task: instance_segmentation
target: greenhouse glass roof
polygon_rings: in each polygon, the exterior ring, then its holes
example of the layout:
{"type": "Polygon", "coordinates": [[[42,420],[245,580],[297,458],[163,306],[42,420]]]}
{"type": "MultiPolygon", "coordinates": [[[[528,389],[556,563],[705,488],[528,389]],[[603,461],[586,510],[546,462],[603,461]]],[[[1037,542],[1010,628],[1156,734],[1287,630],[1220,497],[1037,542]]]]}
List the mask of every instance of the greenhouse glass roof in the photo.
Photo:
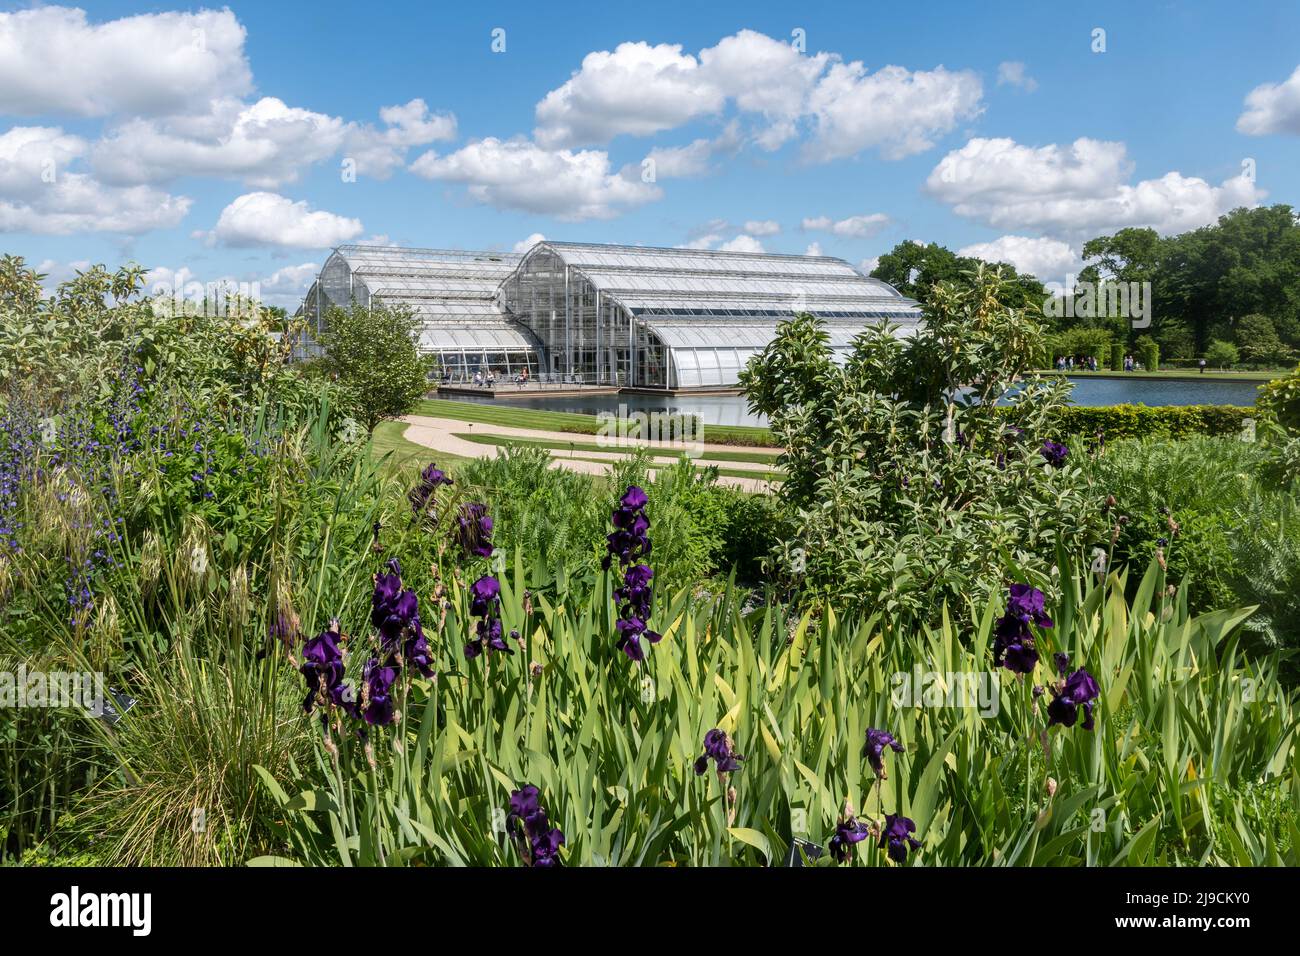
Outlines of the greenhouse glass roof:
{"type": "Polygon", "coordinates": [[[786,317],[793,311],[809,311],[833,324],[835,319],[887,319],[906,324],[919,317],[916,304],[885,283],[865,276],[840,259],[825,257],[545,242],[565,263],[581,272],[596,288],[618,300],[632,314],[645,318],[656,328],[670,318],[705,326],[711,318],[786,317]]]}
{"type": "Polygon", "coordinates": [[[340,277],[324,283],[328,298],[340,306],[348,296],[363,304],[377,300],[389,305],[407,307],[422,321],[421,346],[429,350],[481,350],[494,351],[535,349],[535,341],[525,328],[509,319],[497,303],[497,290],[504,279],[513,271],[521,258],[518,254],[362,245],[340,245],[326,262],[322,275],[338,274],[347,276],[346,290],[340,277]],[[330,285],[338,287],[331,295],[330,285]]]}

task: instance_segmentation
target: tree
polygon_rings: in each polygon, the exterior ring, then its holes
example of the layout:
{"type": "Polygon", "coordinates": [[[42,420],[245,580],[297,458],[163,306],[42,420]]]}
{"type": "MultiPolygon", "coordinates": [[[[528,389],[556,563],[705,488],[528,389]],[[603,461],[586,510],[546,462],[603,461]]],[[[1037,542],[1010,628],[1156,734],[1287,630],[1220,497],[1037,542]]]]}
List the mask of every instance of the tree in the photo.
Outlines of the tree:
{"type": "Polygon", "coordinates": [[[1273,321],[1267,316],[1260,314],[1248,314],[1237,321],[1235,329],[1235,337],[1242,354],[1248,363],[1275,367],[1287,364],[1293,356],[1293,351],[1282,342],[1277,333],[1273,321]]]}
{"type": "MultiPolygon", "coordinates": [[[[1175,236],[1160,237],[1151,229],[1125,229],[1087,241],[1081,251],[1090,264],[1080,272],[1080,281],[1151,282],[1153,334],[1168,357],[1189,357],[1203,352],[1211,340],[1230,337],[1225,324],[1230,316],[1257,313],[1269,316],[1283,345],[1300,346],[1300,218],[1288,204],[1233,210],[1213,224],[1175,236]]],[[[1069,325],[1096,324],[1085,319],[1068,321],[1069,325]]]]}
{"type": "Polygon", "coordinates": [[[1208,365],[1224,369],[1237,364],[1240,357],[1238,348],[1231,343],[1220,340],[1214,340],[1210,344],[1205,353],[1204,357],[1208,365]]]}
{"type": "Polygon", "coordinates": [[[903,294],[924,304],[928,302],[933,289],[940,282],[959,282],[982,265],[996,267],[1003,280],[997,291],[1000,302],[1008,307],[1029,309],[1039,315],[1048,295],[1047,290],[1037,278],[1027,273],[1019,273],[1011,264],[989,262],[973,257],[959,256],[948,249],[935,243],[924,245],[906,239],[881,256],[871,276],[887,282],[903,294]]]}
{"type": "Polygon", "coordinates": [[[436,359],[421,354],[417,347],[418,322],[408,309],[380,306],[365,308],[355,304],[347,308],[331,307],[326,314],[325,330],[320,337],[327,353],[321,368],[336,380],[342,392],[345,411],[372,432],[381,421],[408,413],[429,388],[428,379],[436,359]]]}
{"type": "Polygon", "coordinates": [[[1176,320],[1162,323],[1156,331],[1155,338],[1162,354],[1170,359],[1190,359],[1196,354],[1196,338],[1182,321],[1176,320]]]}

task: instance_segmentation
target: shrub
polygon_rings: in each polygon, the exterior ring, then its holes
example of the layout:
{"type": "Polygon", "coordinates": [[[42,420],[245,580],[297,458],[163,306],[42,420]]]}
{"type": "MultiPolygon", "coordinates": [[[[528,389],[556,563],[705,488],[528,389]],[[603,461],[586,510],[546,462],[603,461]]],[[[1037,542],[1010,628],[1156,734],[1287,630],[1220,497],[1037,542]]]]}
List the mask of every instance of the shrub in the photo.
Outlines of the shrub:
{"type": "Polygon", "coordinates": [[[1149,335],[1143,335],[1136,340],[1135,347],[1139,361],[1143,366],[1144,370],[1153,372],[1159,369],[1160,348],[1156,341],[1149,335]]]}
{"type": "Polygon", "coordinates": [[[1121,404],[1112,406],[1065,406],[1053,410],[1050,417],[1050,430],[1054,437],[1064,439],[1070,436],[1083,436],[1091,438],[1099,434],[1106,440],[1156,438],[1182,438],[1200,435],[1215,437],[1241,437],[1245,432],[1249,422],[1256,414],[1255,409],[1229,406],[1198,405],[1194,406],[1153,406],[1121,404]]]}
{"type": "Polygon", "coordinates": [[[1281,366],[1295,359],[1295,351],[1282,342],[1278,335],[1273,320],[1265,315],[1255,313],[1243,316],[1236,322],[1235,335],[1242,357],[1250,364],[1271,367],[1281,366]]]}
{"type": "Polygon", "coordinates": [[[1292,372],[1261,386],[1257,406],[1263,416],[1274,422],[1293,435],[1300,435],[1300,364],[1292,372]]]}
{"type": "Polygon", "coordinates": [[[1114,371],[1124,371],[1124,344],[1121,342],[1112,342],[1110,348],[1110,369],[1114,371]]]}
{"type": "Polygon", "coordinates": [[[1089,465],[1096,487],[1116,497],[1118,510],[1127,520],[1118,526],[1114,559],[1141,565],[1162,547],[1172,577],[1185,580],[1192,608],[1262,605],[1249,626],[1269,645],[1300,645],[1300,623],[1292,596],[1300,585],[1300,522],[1294,497],[1260,478],[1267,473],[1269,450],[1258,444],[1219,438],[1198,437],[1175,441],[1151,438],[1110,443],[1104,455],[1089,465]]]}
{"type": "Polygon", "coordinates": [[[816,318],[804,314],[779,324],[775,339],[741,374],[751,408],[766,415],[784,450],[778,461],[786,477],[778,492],[782,510],[771,534],[776,541],[772,569],[783,580],[802,580],[843,606],[875,606],[891,617],[932,616],[945,600],[953,607],[981,604],[1013,567],[1046,575],[1060,542],[1082,548],[1093,526],[1093,509],[1073,461],[1045,444],[1051,416],[1063,405],[1066,385],[1058,379],[1019,378],[1041,352],[1042,331],[1030,313],[999,305],[998,277],[981,271],[964,285],[939,284],[932,291],[924,324],[912,338],[898,338],[886,327],[859,334],[845,367],[832,362],[826,330],[816,318]]]}

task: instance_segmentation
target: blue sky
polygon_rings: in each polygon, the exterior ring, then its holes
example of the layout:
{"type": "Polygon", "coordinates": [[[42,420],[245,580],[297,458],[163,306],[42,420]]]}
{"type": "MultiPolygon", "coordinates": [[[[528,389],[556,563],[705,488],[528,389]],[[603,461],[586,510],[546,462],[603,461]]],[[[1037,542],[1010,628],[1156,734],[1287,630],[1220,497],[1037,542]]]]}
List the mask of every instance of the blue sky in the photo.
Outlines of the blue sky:
{"type": "Polygon", "coordinates": [[[0,3],[0,251],[19,253],[61,279],[83,263],[137,260],[159,281],[258,281],[267,300],[292,305],[333,244],[346,241],[510,250],[530,237],[830,254],[863,265],[905,238],[1009,260],[1051,282],[1078,268],[1082,241],[1132,224],[1175,233],[1207,223],[1234,206],[1300,200],[1300,5],[1292,3],[1128,3],[668,3],[643,4],[235,3],[226,8],[91,2],[80,8],[0,3]]]}

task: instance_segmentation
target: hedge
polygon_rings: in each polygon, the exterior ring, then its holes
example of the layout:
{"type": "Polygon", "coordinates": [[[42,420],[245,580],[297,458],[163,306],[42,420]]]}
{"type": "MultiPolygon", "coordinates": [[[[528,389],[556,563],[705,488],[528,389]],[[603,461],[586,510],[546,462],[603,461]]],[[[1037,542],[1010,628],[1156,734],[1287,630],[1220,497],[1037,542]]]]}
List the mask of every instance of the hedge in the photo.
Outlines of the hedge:
{"type": "Polygon", "coordinates": [[[1071,435],[1092,437],[1100,431],[1106,440],[1152,437],[1181,438],[1196,435],[1223,437],[1241,437],[1257,414],[1253,407],[1222,406],[1218,405],[1154,406],[1122,404],[1111,406],[1067,406],[1054,416],[1061,437],[1071,435]]]}

